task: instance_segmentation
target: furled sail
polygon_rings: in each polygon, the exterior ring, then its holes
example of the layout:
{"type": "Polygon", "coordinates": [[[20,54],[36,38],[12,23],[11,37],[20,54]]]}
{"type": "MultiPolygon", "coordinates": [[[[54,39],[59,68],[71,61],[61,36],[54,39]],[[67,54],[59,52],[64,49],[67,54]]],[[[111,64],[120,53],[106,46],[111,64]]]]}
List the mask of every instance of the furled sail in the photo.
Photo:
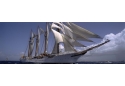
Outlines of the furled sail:
{"type": "Polygon", "coordinates": [[[45,48],[44,53],[47,53],[48,43],[49,31],[49,27],[48,22],[47,24],[46,22],[47,28],[44,35],[45,35],[45,48]]]}
{"type": "Polygon", "coordinates": [[[29,43],[28,56],[28,57],[32,58],[32,56],[34,45],[34,39],[35,35],[31,30],[31,34],[29,43]]]}
{"type": "Polygon", "coordinates": [[[40,37],[41,33],[39,28],[37,29],[36,42],[36,47],[35,56],[38,56],[39,54],[39,49],[40,41],[40,37]]]}
{"type": "Polygon", "coordinates": [[[76,33],[81,35],[82,36],[86,38],[102,38],[96,34],[93,33],[75,24],[70,22],[67,23],[68,27],[69,27],[73,30],[72,31],[76,33]]]}

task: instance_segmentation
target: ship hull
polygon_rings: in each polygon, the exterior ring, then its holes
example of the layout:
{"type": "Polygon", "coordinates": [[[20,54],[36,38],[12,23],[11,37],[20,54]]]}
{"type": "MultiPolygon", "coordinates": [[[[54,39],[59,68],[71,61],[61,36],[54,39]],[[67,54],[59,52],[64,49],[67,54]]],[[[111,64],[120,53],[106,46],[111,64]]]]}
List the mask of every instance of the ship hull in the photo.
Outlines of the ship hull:
{"type": "Polygon", "coordinates": [[[101,46],[111,41],[109,40],[105,41],[105,42],[92,47],[80,52],[67,54],[59,55],[52,55],[44,56],[44,57],[40,59],[35,58],[29,59],[27,56],[25,59],[23,58],[20,59],[21,62],[25,62],[38,63],[76,63],[78,59],[84,55],[89,51],[93,49],[101,46]]]}
{"type": "Polygon", "coordinates": [[[80,59],[81,55],[77,56],[73,56],[72,54],[67,54],[65,55],[60,55],[54,56],[50,58],[51,57],[46,57],[46,56],[40,59],[35,59],[37,58],[31,59],[21,59],[19,60],[23,63],[76,63],[79,57],[80,59]]]}

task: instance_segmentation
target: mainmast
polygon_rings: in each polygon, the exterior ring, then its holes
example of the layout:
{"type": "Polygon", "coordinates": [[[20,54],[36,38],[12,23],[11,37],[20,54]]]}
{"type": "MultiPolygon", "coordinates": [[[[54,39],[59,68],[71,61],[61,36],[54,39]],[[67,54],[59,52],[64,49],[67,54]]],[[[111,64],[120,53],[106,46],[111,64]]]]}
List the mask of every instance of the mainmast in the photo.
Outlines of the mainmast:
{"type": "Polygon", "coordinates": [[[47,50],[48,42],[48,38],[49,32],[48,23],[46,21],[46,30],[44,35],[45,37],[45,45],[44,54],[47,54],[47,50]]]}
{"type": "MultiPolygon", "coordinates": [[[[60,43],[58,43],[57,46],[57,52],[59,55],[60,50],[59,52],[59,47],[60,43]]],[[[61,33],[60,32],[60,29],[58,28],[57,27],[57,32],[61,33]]],[[[60,25],[58,24],[57,24],[58,26],[60,25]]]]}

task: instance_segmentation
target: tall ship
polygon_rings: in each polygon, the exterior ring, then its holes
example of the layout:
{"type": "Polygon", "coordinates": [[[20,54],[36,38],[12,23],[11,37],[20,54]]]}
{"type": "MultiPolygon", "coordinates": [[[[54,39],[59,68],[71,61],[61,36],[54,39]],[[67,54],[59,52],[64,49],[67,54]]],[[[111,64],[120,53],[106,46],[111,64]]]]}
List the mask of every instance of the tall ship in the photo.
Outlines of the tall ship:
{"type": "Polygon", "coordinates": [[[107,40],[102,43],[96,45],[88,48],[85,47],[88,47],[78,41],[82,41],[93,42],[90,38],[96,38],[100,39],[102,38],[98,35],[77,25],[71,22],[50,22],[52,23],[47,22],[46,25],[46,30],[41,29],[43,28],[38,27],[37,32],[37,34],[35,34],[31,31],[30,37],[28,45],[27,53],[24,54],[20,59],[20,61],[26,63],[24,62],[39,63],[76,63],[79,58],[84,56],[87,52],[91,50],[99,47],[109,42],[110,40],[107,39],[107,40]],[[48,40],[50,36],[48,35],[51,33],[53,33],[54,37],[54,40],[52,41],[55,41],[54,46],[51,52],[50,54],[48,51],[47,51],[49,47],[48,46],[49,41],[48,40]],[[44,36],[44,52],[40,52],[40,47],[41,39],[40,41],[41,35],[42,33],[44,36]],[[76,49],[80,47],[87,48],[83,50],[80,51],[76,49]],[[60,48],[60,44],[63,44],[64,49],[62,51],[60,48]],[[35,53],[34,55],[32,54],[35,53]],[[36,52],[33,52],[34,51],[36,52]]]}

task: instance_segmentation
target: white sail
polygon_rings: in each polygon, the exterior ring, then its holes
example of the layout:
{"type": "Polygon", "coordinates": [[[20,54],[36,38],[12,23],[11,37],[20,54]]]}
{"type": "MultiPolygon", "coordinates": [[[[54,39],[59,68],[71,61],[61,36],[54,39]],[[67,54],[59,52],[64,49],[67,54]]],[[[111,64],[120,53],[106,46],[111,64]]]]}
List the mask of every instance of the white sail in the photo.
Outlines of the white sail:
{"type": "Polygon", "coordinates": [[[63,41],[64,44],[65,52],[77,52],[74,48],[72,44],[71,46],[71,43],[66,39],[64,35],[62,35],[64,42],[63,41]]]}
{"type": "Polygon", "coordinates": [[[51,29],[55,29],[56,28],[60,30],[64,33],[65,33],[64,30],[63,25],[60,23],[54,22],[53,24],[52,22],[51,29]],[[57,26],[57,24],[58,24],[58,25],[57,26]]]}
{"type": "Polygon", "coordinates": [[[70,27],[72,30],[74,32],[81,35],[82,36],[86,38],[102,38],[96,34],[93,33],[77,25],[73,23],[69,23],[71,22],[67,23],[68,27],[70,27]]]}
{"type": "Polygon", "coordinates": [[[59,53],[59,48],[58,50],[59,46],[59,43],[63,42],[64,44],[65,51],[69,51],[67,52],[72,51],[77,51],[73,48],[76,47],[85,47],[85,46],[78,42],[76,41],[79,40],[84,41],[93,42],[92,40],[88,39],[91,35],[91,38],[93,35],[93,37],[97,36],[97,35],[91,32],[84,29],[82,31],[82,28],[72,23],[68,23],[68,26],[67,26],[62,23],[58,22],[54,22],[53,24],[52,22],[51,29],[53,33],[56,41],[55,42],[55,43],[52,53],[55,54],[59,53]],[[62,35],[61,33],[56,31],[57,30],[53,30],[56,28],[59,29],[64,33],[62,35]],[[82,33],[84,32],[85,34],[82,33]]]}
{"type": "Polygon", "coordinates": [[[28,57],[32,58],[32,56],[34,45],[34,39],[35,35],[31,30],[31,34],[29,43],[28,56],[28,57]]]}
{"type": "Polygon", "coordinates": [[[63,25],[64,27],[65,35],[67,35],[73,39],[81,41],[84,41],[93,42],[93,41],[87,38],[86,38],[83,36],[72,31],[73,30],[68,27],[69,26],[63,25]]]}
{"type": "Polygon", "coordinates": [[[55,44],[53,49],[52,54],[57,54],[58,52],[58,51],[57,47],[59,43],[63,42],[63,39],[61,34],[53,29],[51,29],[54,35],[55,39],[55,44]]]}
{"type": "Polygon", "coordinates": [[[59,26],[64,30],[64,25],[63,27],[64,24],[60,22],[53,22],[53,23],[58,25],[59,26]]]}
{"type": "Polygon", "coordinates": [[[53,34],[54,32],[55,39],[57,43],[63,42],[63,40],[62,35],[58,32],[52,29],[53,34]]]}
{"type": "Polygon", "coordinates": [[[36,38],[36,47],[35,56],[38,56],[39,54],[39,49],[40,41],[40,37],[41,33],[39,28],[38,27],[36,38]]]}
{"type": "Polygon", "coordinates": [[[71,38],[66,35],[63,35],[63,36],[70,44],[71,45],[75,47],[85,47],[85,46],[75,40],[71,38]]]}
{"type": "Polygon", "coordinates": [[[75,46],[84,46],[79,43],[75,41],[73,39],[72,40],[64,35],[66,35],[61,34],[58,32],[52,29],[53,34],[54,33],[54,36],[56,41],[55,41],[55,44],[53,49],[52,54],[57,54],[58,53],[58,49],[57,48],[59,48],[57,47],[59,43],[64,43],[64,48],[65,48],[66,53],[68,51],[68,52],[71,52],[71,51],[77,51],[73,47],[75,45],[75,46]],[[69,41],[69,39],[71,40],[69,41]],[[73,40],[73,41],[72,41],[73,40]]]}
{"type": "Polygon", "coordinates": [[[52,23],[51,27],[52,29],[57,28],[61,30],[62,30],[62,28],[54,23],[52,23]]]}

